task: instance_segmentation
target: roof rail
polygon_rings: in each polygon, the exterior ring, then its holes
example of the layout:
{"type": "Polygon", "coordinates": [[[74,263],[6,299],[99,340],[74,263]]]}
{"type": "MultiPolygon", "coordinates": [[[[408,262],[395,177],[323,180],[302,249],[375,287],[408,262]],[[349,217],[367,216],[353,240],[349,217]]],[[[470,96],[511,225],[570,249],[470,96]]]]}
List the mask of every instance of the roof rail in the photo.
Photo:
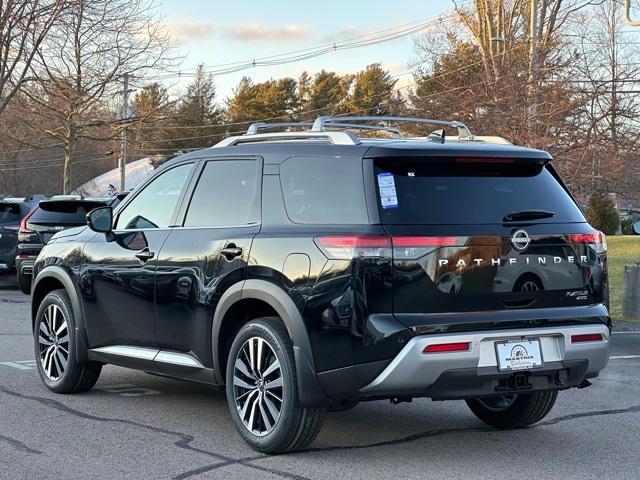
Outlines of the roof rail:
{"type": "Polygon", "coordinates": [[[319,132],[325,131],[333,124],[338,124],[345,121],[350,122],[393,122],[416,123],[426,123],[434,125],[441,125],[458,129],[458,135],[460,139],[471,140],[475,137],[464,123],[457,121],[446,121],[442,120],[412,117],[392,116],[321,116],[314,121],[311,130],[319,132]]]}
{"type": "Polygon", "coordinates": [[[254,143],[272,141],[285,141],[318,140],[325,141],[337,145],[357,145],[361,143],[359,139],[350,133],[342,131],[325,131],[321,132],[308,130],[309,131],[291,132],[283,132],[248,134],[238,136],[234,136],[224,139],[210,148],[218,148],[248,143],[254,143]]]}
{"type": "Polygon", "coordinates": [[[307,126],[312,126],[314,121],[302,121],[300,122],[273,122],[275,123],[258,122],[251,124],[247,130],[246,135],[253,135],[258,134],[261,129],[274,128],[294,127],[307,126]]]}

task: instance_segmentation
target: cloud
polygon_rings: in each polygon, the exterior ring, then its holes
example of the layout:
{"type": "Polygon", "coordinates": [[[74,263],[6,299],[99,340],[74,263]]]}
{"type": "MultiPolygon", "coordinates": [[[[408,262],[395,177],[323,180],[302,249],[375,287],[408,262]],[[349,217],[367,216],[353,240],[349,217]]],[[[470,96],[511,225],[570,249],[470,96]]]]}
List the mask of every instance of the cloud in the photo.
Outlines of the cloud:
{"type": "Polygon", "coordinates": [[[281,43],[309,38],[312,28],[308,25],[285,25],[277,27],[269,27],[263,24],[256,22],[252,22],[237,25],[229,26],[226,32],[227,37],[234,40],[244,42],[260,42],[281,43]]]}
{"type": "Polygon", "coordinates": [[[340,29],[325,35],[321,37],[321,43],[327,43],[334,42],[338,43],[342,41],[351,39],[354,37],[366,36],[375,33],[375,29],[371,27],[365,28],[360,28],[353,25],[348,25],[340,29]]]}
{"type": "Polygon", "coordinates": [[[177,40],[188,41],[198,40],[213,34],[216,30],[216,26],[214,22],[203,20],[185,20],[172,20],[168,22],[167,27],[168,31],[172,38],[177,40]]]}

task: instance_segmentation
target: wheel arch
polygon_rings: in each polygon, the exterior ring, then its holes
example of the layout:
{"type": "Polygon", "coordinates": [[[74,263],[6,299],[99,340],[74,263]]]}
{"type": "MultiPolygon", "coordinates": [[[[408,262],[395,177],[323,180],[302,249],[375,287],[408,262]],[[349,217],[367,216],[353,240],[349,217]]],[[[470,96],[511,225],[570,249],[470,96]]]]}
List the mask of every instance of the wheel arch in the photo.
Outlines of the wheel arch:
{"type": "Polygon", "coordinates": [[[64,289],[68,294],[72,307],[76,333],[78,337],[78,347],[76,351],[76,356],[79,361],[86,361],[86,343],[84,333],[84,322],[79,294],[70,274],[60,266],[52,265],[46,267],[38,273],[37,277],[33,281],[31,300],[31,318],[32,332],[34,327],[39,306],[46,295],[52,291],[59,289],[64,289]]]}
{"type": "Polygon", "coordinates": [[[281,318],[286,327],[293,344],[300,401],[303,406],[318,406],[326,404],[326,400],[318,383],[314,365],[310,341],[301,313],[291,298],[281,287],[264,280],[252,279],[236,283],[225,291],[218,303],[214,313],[212,325],[212,352],[214,371],[217,378],[217,384],[225,385],[225,360],[224,338],[220,333],[228,332],[229,324],[243,306],[250,306],[253,314],[238,321],[235,332],[251,319],[263,316],[276,315],[281,318]]]}

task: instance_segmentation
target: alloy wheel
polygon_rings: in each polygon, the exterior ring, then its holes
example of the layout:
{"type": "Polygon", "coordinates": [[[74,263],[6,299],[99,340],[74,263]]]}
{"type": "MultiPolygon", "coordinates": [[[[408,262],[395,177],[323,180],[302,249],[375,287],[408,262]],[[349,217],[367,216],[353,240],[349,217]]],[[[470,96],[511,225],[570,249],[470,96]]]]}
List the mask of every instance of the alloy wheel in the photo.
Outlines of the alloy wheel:
{"type": "Polygon", "coordinates": [[[38,335],[39,354],[41,365],[46,376],[51,380],[59,380],[63,375],[66,369],[69,355],[69,334],[67,321],[60,307],[54,304],[50,304],[44,311],[41,318],[38,335]]]}
{"type": "Polygon", "coordinates": [[[283,379],[280,364],[274,350],[265,339],[258,337],[251,337],[242,346],[236,355],[233,378],[233,385],[235,404],[239,415],[245,427],[254,435],[261,436],[269,434],[275,427],[281,415],[283,404],[283,379]]]}
{"type": "Polygon", "coordinates": [[[534,281],[530,280],[523,282],[521,289],[522,292],[528,292],[539,291],[540,289],[539,285],[534,281]]]}
{"type": "Polygon", "coordinates": [[[503,411],[507,409],[513,404],[517,397],[514,393],[513,395],[504,395],[489,397],[478,398],[478,400],[483,406],[489,410],[498,412],[503,411]]]}

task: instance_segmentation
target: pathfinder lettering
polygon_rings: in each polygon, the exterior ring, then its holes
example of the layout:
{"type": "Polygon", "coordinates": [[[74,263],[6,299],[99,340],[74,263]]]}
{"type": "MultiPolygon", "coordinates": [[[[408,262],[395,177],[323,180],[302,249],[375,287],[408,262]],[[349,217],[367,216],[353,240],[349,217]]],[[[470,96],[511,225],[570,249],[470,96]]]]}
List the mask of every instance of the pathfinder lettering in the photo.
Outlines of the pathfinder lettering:
{"type": "MultiPolygon", "coordinates": [[[[464,259],[460,259],[455,262],[455,267],[466,267],[472,264],[479,267],[486,263],[490,263],[491,266],[498,266],[507,264],[514,265],[522,261],[520,258],[510,258],[508,259],[494,258],[489,259],[475,258],[468,264],[464,259]]],[[[551,257],[554,264],[559,264],[564,261],[570,264],[576,264],[576,256],[569,256],[565,259],[555,256],[551,257]]],[[[536,262],[541,265],[547,265],[547,257],[537,257],[536,262]]],[[[448,259],[439,259],[438,263],[440,267],[446,266],[450,263],[448,259]]],[[[587,262],[587,256],[580,256],[580,262],[585,263],[587,262]]],[[[531,264],[532,260],[530,257],[526,257],[524,260],[527,265],[531,264]]]]}

